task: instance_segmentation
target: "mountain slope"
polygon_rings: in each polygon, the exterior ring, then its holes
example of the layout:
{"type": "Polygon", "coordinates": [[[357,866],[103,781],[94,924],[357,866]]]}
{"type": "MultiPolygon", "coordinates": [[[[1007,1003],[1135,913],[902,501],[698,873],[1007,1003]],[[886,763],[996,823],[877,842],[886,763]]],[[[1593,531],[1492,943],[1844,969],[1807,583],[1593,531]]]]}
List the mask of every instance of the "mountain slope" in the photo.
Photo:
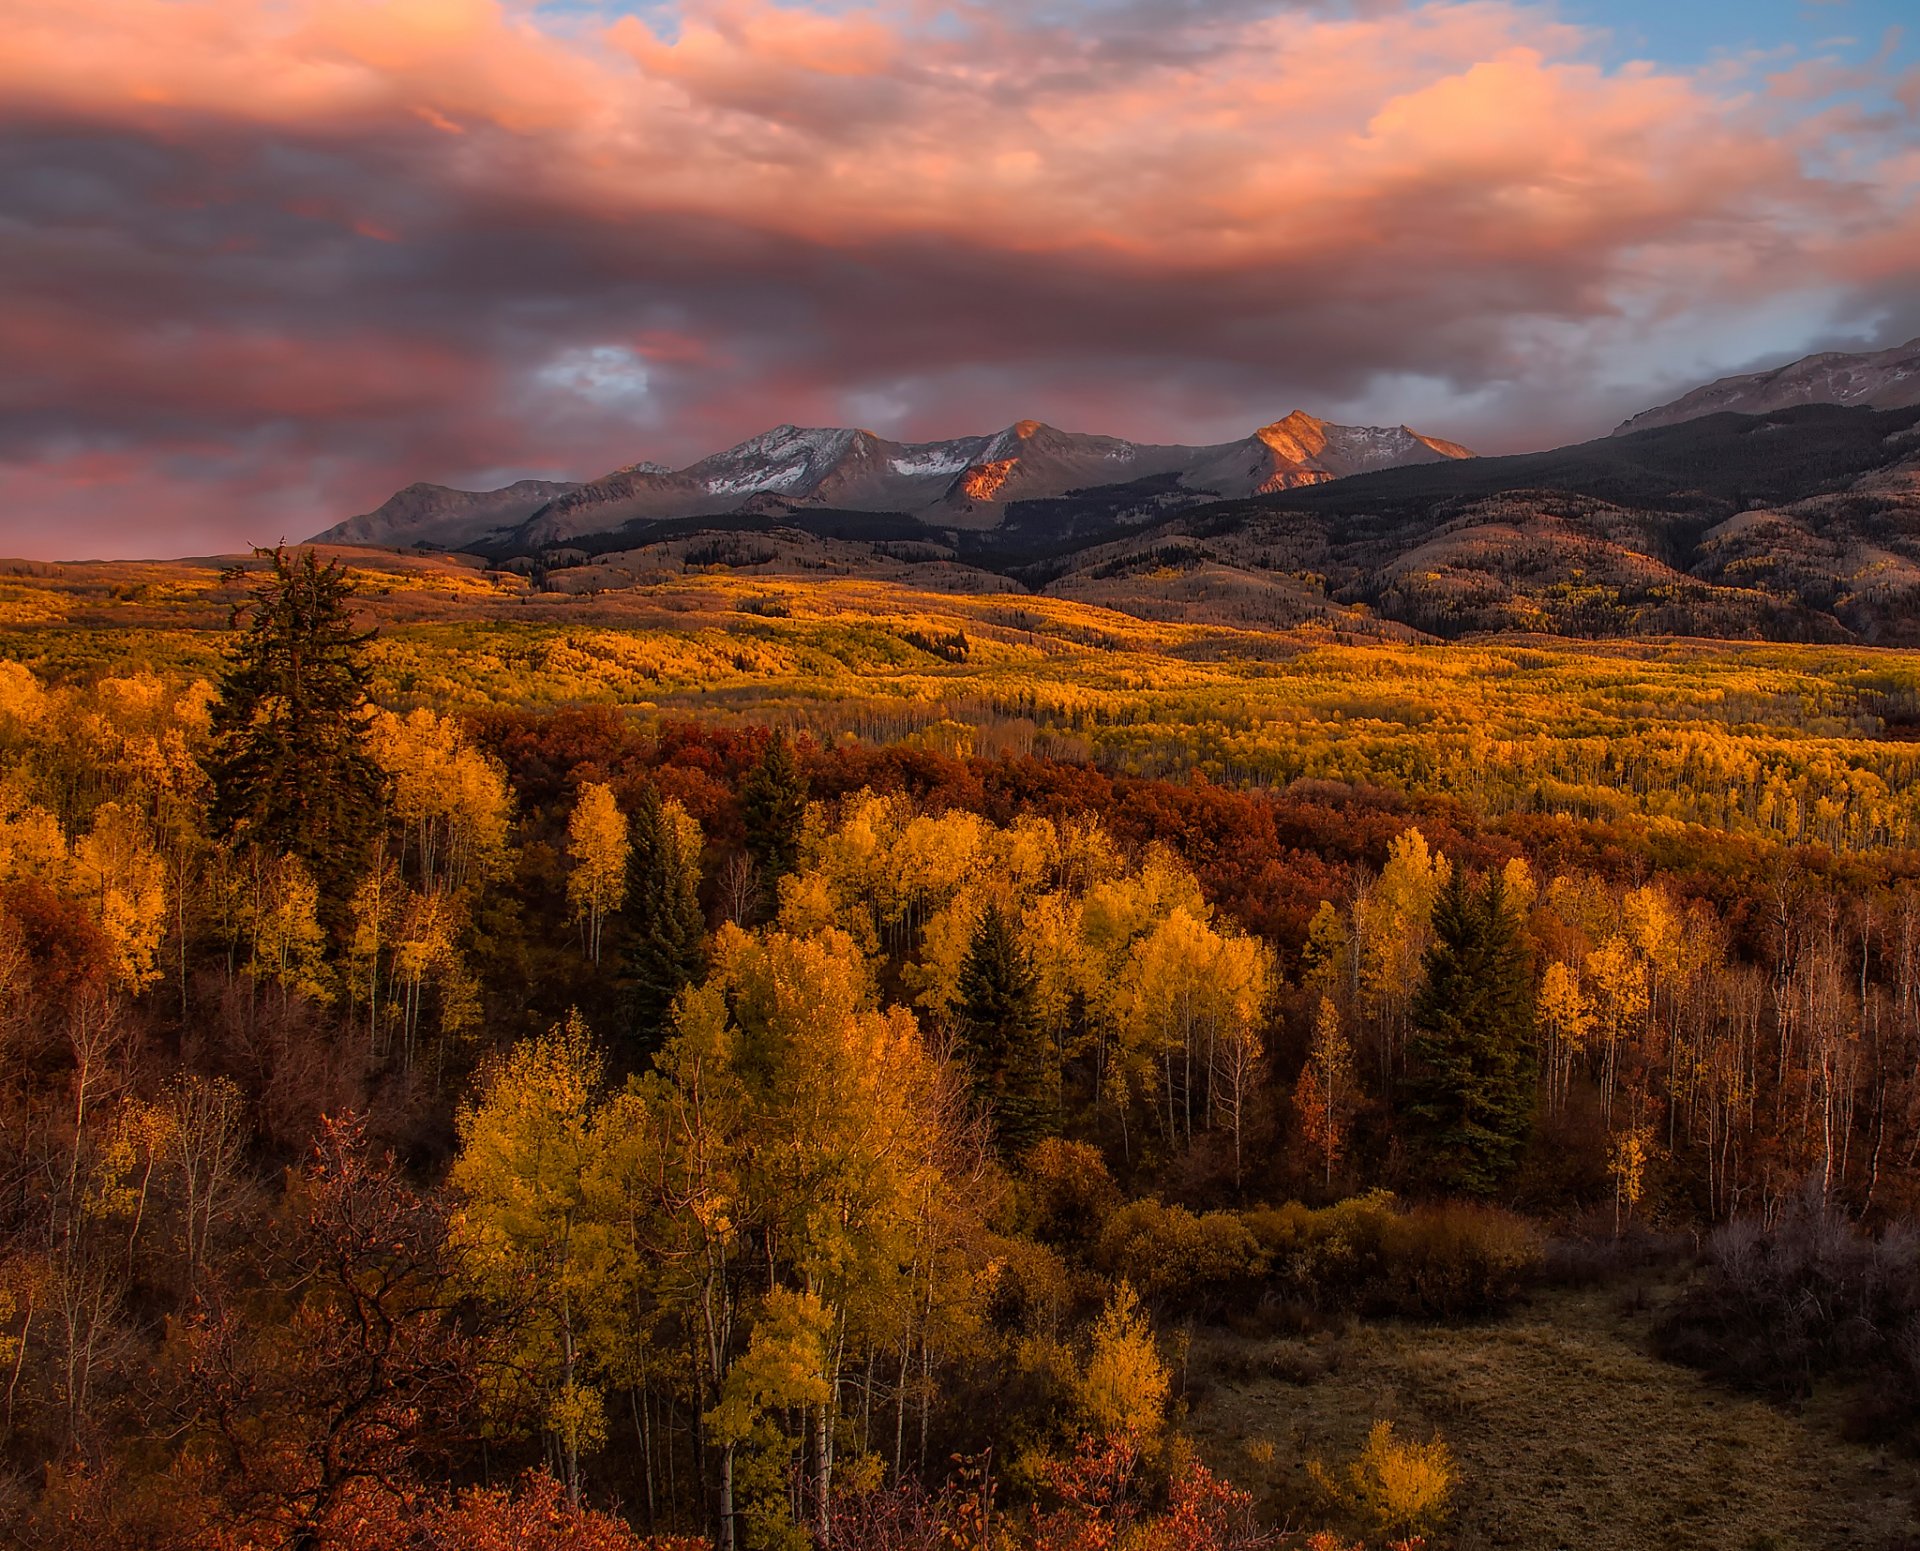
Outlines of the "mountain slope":
{"type": "Polygon", "coordinates": [[[313,543],[360,544],[400,548],[413,547],[456,548],[492,532],[512,530],[549,502],[577,488],[569,483],[525,480],[494,491],[471,492],[425,483],[415,483],[396,493],[374,511],[344,520],[312,538],[313,543]]]}
{"type": "Polygon", "coordinates": [[[1615,436],[1679,423],[1714,413],[1767,414],[1806,404],[1830,404],[1890,410],[1920,405],[1920,338],[1900,346],[1873,353],[1830,352],[1812,355],[1771,371],[1724,378],[1696,389],[1671,402],[1631,417],[1614,431],[1615,436]]]}

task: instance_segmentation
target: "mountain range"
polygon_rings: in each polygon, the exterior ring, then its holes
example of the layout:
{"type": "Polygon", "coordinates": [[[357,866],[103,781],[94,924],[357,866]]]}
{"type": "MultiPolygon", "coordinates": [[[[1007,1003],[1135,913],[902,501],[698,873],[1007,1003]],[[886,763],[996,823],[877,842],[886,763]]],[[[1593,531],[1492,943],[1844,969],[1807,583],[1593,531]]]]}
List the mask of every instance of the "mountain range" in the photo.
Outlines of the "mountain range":
{"type": "Polygon", "coordinates": [[[1920,343],[1867,356],[1823,356],[1706,386],[1590,442],[1529,455],[1486,457],[1411,430],[1341,427],[1296,413],[1237,442],[1202,448],[1140,444],[1021,422],[991,436],[906,445],[854,430],[778,429],[678,471],[643,463],[583,485],[529,482],[477,494],[418,485],[321,536],[324,541],[465,549],[553,594],[598,594],[713,569],[777,579],[851,574],[941,590],[1042,590],[1150,618],[1430,639],[1507,630],[1583,637],[1664,635],[1920,644],[1920,343]]]}
{"type": "Polygon", "coordinates": [[[922,443],[893,442],[861,429],[781,426],[679,470],[643,461],[583,484],[525,481],[494,491],[467,492],[426,484],[409,485],[373,512],[348,519],[316,536],[314,542],[477,549],[498,553],[530,553],[651,523],[739,513],[768,517],[797,511],[901,514],[933,529],[984,530],[1001,526],[1014,503],[1103,491],[1112,515],[1147,517],[1197,503],[1269,493],[1383,468],[1469,458],[1469,449],[1401,427],[1342,427],[1296,412],[1235,442],[1204,446],[1142,444],[1110,436],[1069,433],[1026,419],[993,434],[922,443]]]}

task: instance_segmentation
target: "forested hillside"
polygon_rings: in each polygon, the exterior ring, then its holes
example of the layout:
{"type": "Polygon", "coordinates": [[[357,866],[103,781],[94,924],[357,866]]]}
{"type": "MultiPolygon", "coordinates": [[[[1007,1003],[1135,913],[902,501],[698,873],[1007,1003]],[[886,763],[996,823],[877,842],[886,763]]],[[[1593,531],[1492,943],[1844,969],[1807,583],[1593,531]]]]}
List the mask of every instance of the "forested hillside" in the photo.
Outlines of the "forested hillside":
{"type": "MultiPolygon", "coordinates": [[[[1853,648],[1371,643],[1132,619],[1075,603],[709,577],[576,599],[450,561],[335,563],[313,551],[256,556],[247,568],[64,568],[10,579],[0,687],[0,1027],[6,1046],[0,1523],[25,1545],[65,1547],[779,1548],[1469,1545],[1543,1483],[1488,1471],[1448,1344],[1532,1301],[1501,1362],[1540,1358],[1569,1286],[1613,1288],[1665,1267],[1652,1352],[1606,1393],[1702,1408],[1741,1389],[1788,1407],[1831,1484],[1809,1544],[1895,1544],[1920,1410],[1911,1218],[1920,1188],[1920,905],[1911,658],[1853,648]],[[1443,1350],[1344,1400],[1340,1372],[1379,1373],[1402,1340],[1443,1350]],[[1232,1420],[1277,1384],[1296,1422],[1232,1420]]],[[[1742,1486],[1723,1472],[1668,1499],[1674,1545],[1712,1545],[1742,1486]]],[[[1757,1450],[1790,1424],[1758,1402],[1726,1425],[1757,1450]]]]}

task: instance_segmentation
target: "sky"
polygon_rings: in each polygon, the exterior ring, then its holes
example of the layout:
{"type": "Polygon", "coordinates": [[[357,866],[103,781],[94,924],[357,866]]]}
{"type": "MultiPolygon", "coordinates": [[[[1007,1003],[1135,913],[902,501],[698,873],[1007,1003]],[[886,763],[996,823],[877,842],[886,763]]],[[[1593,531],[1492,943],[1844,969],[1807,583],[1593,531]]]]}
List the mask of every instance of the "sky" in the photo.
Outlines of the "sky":
{"type": "Polygon", "coordinates": [[[0,553],[44,559],[202,554],[304,537],[419,480],[485,489],[523,477],[588,478],[645,458],[679,466],[778,423],[859,425],[902,439],[985,433],[1020,419],[1155,441],[1227,441],[1298,408],[1345,423],[1402,423],[1494,453],[1582,440],[1703,380],[1823,349],[1884,347],[1920,335],[1920,19],[1883,0],[1407,0],[662,0],[618,6],[479,0],[0,0],[0,553]]]}

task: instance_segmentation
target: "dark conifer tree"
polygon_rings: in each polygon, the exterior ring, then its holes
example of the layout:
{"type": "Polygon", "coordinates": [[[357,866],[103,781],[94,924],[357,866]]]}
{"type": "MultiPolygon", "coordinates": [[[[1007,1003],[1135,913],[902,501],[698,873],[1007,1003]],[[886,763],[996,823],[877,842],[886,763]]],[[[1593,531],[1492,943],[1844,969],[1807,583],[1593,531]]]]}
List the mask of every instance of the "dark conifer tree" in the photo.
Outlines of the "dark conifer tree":
{"type": "Polygon", "coordinates": [[[741,799],[747,849],[757,868],[764,899],[777,901],[779,880],[795,871],[808,795],[806,781],[787,736],[777,729],[768,741],[761,758],[742,783],[741,799]]]}
{"type": "Polygon", "coordinates": [[[311,548],[292,557],[281,547],[255,553],[270,563],[232,617],[237,636],[229,648],[212,717],[212,822],[218,835],[300,858],[313,872],[329,914],[336,916],[361,869],[380,820],[384,778],[367,748],[366,710],[369,669],[365,648],[373,633],[357,629],[350,608],[357,587],[337,560],[323,563],[311,548]]]}
{"type": "Polygon", "coordinates": [[[1425,982],[1414,1002],[1407,1118],[1412,1142],[1433,1186],[1479,1195],[1491,1194],[1511,1174],[1531,1130],[1534,1097],[1533,1000],[1528,949],[1499,877],[1493,873],[1476,889],[1457,870],[1435,904],[1433,944],[1425,959],[1425,982]]]}
{"type": "Polygon", "coordinates": [[[705,920],[698,896],[698,857],[685,855],[681,836],[656,789],[645,787],[631,816],[625,915],[630,925],[624,964],[627,985],[628,1069],[638,1069],[661,1046],[675,996],[706,971],[705,920]]]}
{"type": "Polygon", "coordinates": [[[1016,1157],[1054,1128],[1054,1086],[1052,1044],[1037,1016],[1035,976],[1019,943],[1013,919],[997,901],[989,901],[975,931],[959,980],[958,1023],[977,1098],[991,1110],[996,1143],[1004,1155],[1016,1157]]]}

